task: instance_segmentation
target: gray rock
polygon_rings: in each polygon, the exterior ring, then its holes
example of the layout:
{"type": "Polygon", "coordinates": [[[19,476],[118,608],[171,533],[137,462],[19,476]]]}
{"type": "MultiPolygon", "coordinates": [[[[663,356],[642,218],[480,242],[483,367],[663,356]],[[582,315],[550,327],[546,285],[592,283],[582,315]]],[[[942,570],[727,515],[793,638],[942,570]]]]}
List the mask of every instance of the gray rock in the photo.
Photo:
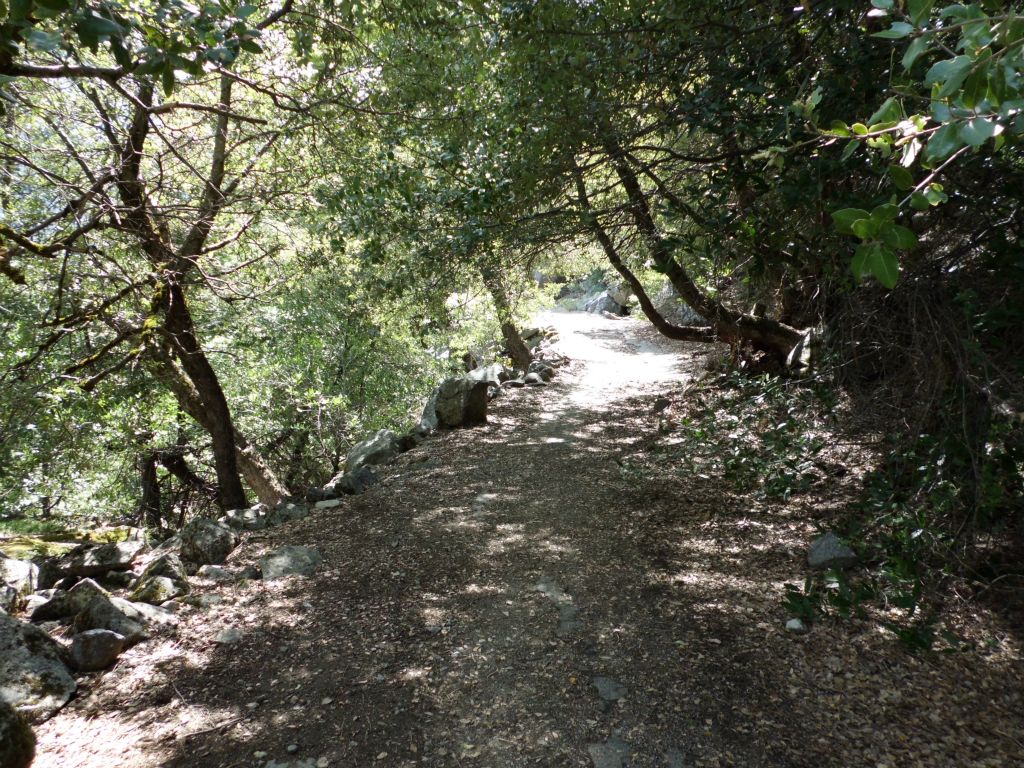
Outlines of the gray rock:
{"type": "Polygon", "coordinates": [[[76,689],[76,684],[64,662],[64,651],[50,636],[39,628],[7,616],[0,616],[0,698],[31,719],[42,719],[51,715],[64,705],[76,689]]]}
{"type": "Polygon", "coordinates": [[[74,628],[75,632],[79,633],[97,629],[107,630],[124,637],[126,645],[133,645],[148,638],[144,623],[141,618],[133,618],[113,602],[115,598],[107,598],[97,597],[80,613],[75,617],[74,628]]]}
{"type": "Polygon", "coordinates": [[[74,576],[83,577],[99,575],[110,571],[129,570],[137,556],[146,548],[145,541],[130,540],[99,545],[87,544],[78,546],[66,555],[58,559],[54,564],[58,573],[62,576],[74,576]]]}
{"type": "Polygon", "coordinates": [[[340,498],[331,498],[314,503],[314,509],[321,510],[339,507],[344,503],[340,498]]]}
{"type": "Polygon", "coordinates": [[[105,574],[99,575],[95,577],[97,582],[106,589],[123,589],[128,588],[139,578],[139,574],[134,571],[110,571],[105,574]]]}
{"type": "Polygon", "coordinates": [[[240,541],[236,532],[230,528],[207,519],[197,518],[188,523],[181,531],[181,557],[198,565],[223,563],[240,541]]]}
{"type": "Polygon", "coordinates": [[[551,380],[555,374],[555,369],[551,366],[541,361],[534,361],[529,365],[528,373],[536,373],[546,382],[551,380]]]}
{"type": "Polygon", "coordinates": [[[503,384],[504,387],[515,388],[520,388],[526,386],[525,378],[520,377],[520,378],[511,379],[503,384]]]}
{"type": "Polygon", "coordinates": [[[808,564],[812,569],[821,570],[836,568],[844,569],[855,565],[858,560],[856,553],[849,547],[833,532],[829,532],[816,539],[810,546],[807,558],[808,564]]]}
{"type": "Polygon", "coordinates": [[[336,496],[341,494],[356,495],[363,493],[378,482],[378,477],[367,465],[354,471],[350,470],[337,475],[325,486],[325,490],[336,496]]]}
{"type": "Polygon", "coordinates": [[[198,569],[197,575],[202,578],[221,583],[235,582],[236,578],[231,572],[220,566],[207,564],[198,569]]]}
{"type": "Polygon", "coordinates": [[[179,556],[173,553],[166,553],[151,561],[142,572],[139,578],[140,583],[152,577],[165,577],[182,586],[187,587],[188,579],[186,569],[179,556]]]}
{"type": "Polygon", "coordinates": [[[444,428],[467,427],[486,423],[487,411],[487,397],[488,383],[481,381],[475,381],[466,377],[452,377],[441,383],[432,399],[435,413],[437,427],[444,428]]]}
{"type": "Polygon", "coordinates": [[[165,576],[154,575],[141,578],[129,597],[131,602],[159,605],[176,597],[186,594],[189,590],[186,582],[176,582],[165,576]]]}
{"type": "Polygon", "coordinates": [[[223,521],[226,525],[237,530],[252,531],[261,530],[267,527],[267,519],[270,511],[266,504],[259,503],[247,509],[229,510],[219,522],[223,521]]]}
{"type": "Polygon", "coordinates": [[[377,432],[373,437],[363,441],[354,446],[349,453],[346,462],[346,472],[353,472],[364,466],[386,464],[399,455],[400,451],[399,439],[396,433],[386,428],[377,432]]]}
{"type": "Polygon", "coordinates": [[[621,768],[629,758],[632,749],[627,743],[618,738],[612,738],[604,743],[596,743],[588,745],[588,752],[595,768],[621,768]]]}
{"type": "Polygon", "coordinates": [[[614,701],[623,698],[627,692],[627,688],[616,680],[602,676],[597,676],[592,679],[592,683],[597,690],[600,697],[606,701],[614,701]]]}
{"type": "Polygon", "coordinates": [[[5,584],[0,587],[0,612],[7,614],[13,613],[17,611],[22,601],[22,597],[17,589],[10,585],[5,584]]]}
{"type": "Polygon", "coordinates": [[[633,291],[629,284],[624,282],[620,282],[609,286],[607,292],[610,298],[615,302],[621,306],[628,306],[633,295],[633,291]]]}
{"type": "Polygon", "coordinates": [[[35,737],[29,725],[12,706],[0,697],[0,765],[4,768],[27,768],[32,763],[35,752],[35,737]]]}
{"type": "Polygon", "coordinates": [[[667,280],[654,298],[654,304],[659,313],[667,320],[679,325],[708,325],[707,321],[688,305],[679,295],[667,280]]]}
{"type": "Polygon", "coordinates": [[[546,386],[546,383],[539,373],[529,373],[525,376],[524,381],[525,385],[532,386],[546,386]]]}
{"type": "Polygon", "coordinates": [[[797,618],[791,618],[786,623],[785,627],[787,631],[797,634],[802,634],[807,632],[807,627],[801,619],[797,618]]]}
{"type": "Polygon", "coordinates": [[[494,363],[489,365],[480,367],[473,370],[466,374],[466,378],[476,381],[482,381],[493,387],[496,387],[511,378],[511,374],[505,366],[498,363],[494,363]]]}
{"type": "Polygon", "coordinates": [[[270,512],[267,518],[267,527],[274,527],[295,521],[304,519],[310,515],[311,511],[308,505],[291,502],[282,502],[270,512]]]}
{"type": "Polygon", "coordinates": [[[109,598],[109,593],[92,580],[85,577],[66,592],[57,591],[50,600],[34,608],[30,614],[32,621],[37,622],[58,620],[74,616],[83,611],[97,597],[109,598]]]}
{"type": "Polygon", "coordinates": [[[218,632],[213,641],[220,645],[234,645],[240,642],[243,638],[243,634],[241,630],[236,627],[228,627],[218,632]]]}
{"type": "Polygon", "coordinates": [[[90,672],[105,669],[112,665],[124,650],[127,642],[125,637],[113,631],[102,629],[92,629],[75,635],[72,639],[70,650],[70,659],[73,667],[81,672],[90,672]]]}
{"type": "Polygon", "coordinates": [[[627,313],[625,308],[611,297],[608,291],[604,291],[586,302],[584,309],[588,312],[598,314],[605,312],[614,315],[621,316],[627,313]]]}
{"type": "Polygon", "coordinates": [[[260,563],[263,581],[269,581],[289,576],[300,576],[304,577],[312,575],[323,562],[321,555],[316,548],[293,545],[287,545],[261,558],[260,563]]]}
{"type": "Polygon", "coordinates": [[[30,561],[11,558],[0,552],[0,584],[10,586],[20,595],[27,595],[39,588],[39,566],[30,561]]]}
{"type": "Polygon", "coordinates": [[[439,420],[436,408],[438,391],[436,388],[425,404],[421,417],[415,429],[416,432],[423,436],[427,436],[439,427],[439,420]]]}

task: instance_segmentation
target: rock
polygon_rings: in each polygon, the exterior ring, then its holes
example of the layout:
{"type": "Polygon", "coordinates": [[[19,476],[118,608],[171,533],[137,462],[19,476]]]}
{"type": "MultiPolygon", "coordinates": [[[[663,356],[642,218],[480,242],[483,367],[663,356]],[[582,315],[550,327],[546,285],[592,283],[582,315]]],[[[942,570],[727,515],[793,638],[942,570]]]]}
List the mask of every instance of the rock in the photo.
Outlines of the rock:
{"type": "Polygon", "coordinates": [[[218,632],[214,638],[214,642],[220,645],[234,645],[240,642],[243,638],[243,634],[241,630],[236,627],[228,627],[218,632]]]}
{"type": "Polygon", "coordinates": [[[289,576],[300,576],[305,577],[313,574],[323,561],[318,549],[294,545],[287,545],[261,558],[260,563],[263,581],[269,581],[289,576]]]}
{"type": "Polygon", "coordinates": [[[592,679],[592,683],[597,690],[600,697],[606,701],[614,701],[623,698],[627,692],[627,688],[616,680],[602,676],[597,676],[592,679]]]}
{"type": "Polygon", "coordinates": [[[325,488],[334,495],[348,494],[355,495],[361,494],[378,482],[378,476],[368,467],[364,466],[354,471],[349,470],[334,477],[325,488]]]}
{"type": "Polygon", "coordinates": [[[438,391],[436,388],[425,404],[421,417],[415,429],[416,432],[423,436],[427,436],[439,427],[439,421],[436,409],[438,391]]]}
{"type": "Polygon", "coordinates": [[[496,387],[511,378],[511,374],[505,366],[498,363],[494,363],[489,365],[477,368],[469,372],[465,377],[474,381],[482,381],[487,383],[488,385],[496,387]]]}
{"type": "Polygon", "coordinates": [[[551,380],[555,374],[555,369],[551,366],[541,361],[534,361],[529,365],[528,373],[537,373],[546,382],[551,380]]]}
{"type": "Polygon", "coordinates": [[[66,703],[77,687],[64,662],[64,651],[50,636],[39,628],[8,616],[0,616],[0,698],[31,719],[42,719],[51,715],[66,703]]]}
{"type": "Polygon", "coordinates": [[[607,293],[612,300],[621,306],[628,306],[633,295],[633,291],[629,284],[624,282],[620,282],[609,286],[607,293]]]}
{"type": "Polygon", "coordinates": [[[453,377],[443,381],[432,398],[437,426],[441,428],[467,427],[486,423],[487,413],[487,394],[488,384],[483,381],[475,381],[467,377],[453,377]]]}
{"type": "Polygon", "coordinates": [[[122,635],[106,629],[93,629],[76,634],[72,639],[70,650],[70,659],[73,667],[80,672],[90,672],[105,669],[112,665],[124,650],[127,642],[126,638],[122,635]]]}
{"type": "Polygon", "coordinates": [[[828,532],[821,536],[812,543],[809,549],[807,558],[808,564],[812,569],[821,570],[836,568],[843,569],[848,568],[856,564],[858,560],[856,553],[849,547],[833,532],[828,532]]]}
{"type": "Polygon", "coordinates": [[[503,384],[504,387],[515,388],[520,388],[526,386],[525,378],[519,377],[521,378],[511,379],[503,384]]]}
{"type": "Polygon", "coordinates": [[[261,530],[267,527],[267,519],[270,511],[266,504],[259,503],[247,509],[230,510],[217,522],[222,522],[232,528],[239,530],[252,531],[261,530]]]}
{"type": "Polygon", "coordinates": [[[22,601],[22,596],[16,588],[10,585],[5,584],[0,587],[0,613],[10,614],[17,611],[22,601]]]}
{"type": "Polygon", "coordinates": [[[207,519],[197,518],[188,523],[181,531],[181,557],[198,565],[223,563],[238,544],[239,538],[235,531],[228,527],[207,519]]]}
{"type": "Polygon", "coordinates": [[[384,429],[377,432],[373,437],[363,441],[354,446],[349,453],[346,462],[346,472],[353,472],[364,466],[386,464],[395,458],[400,453],[399,438],[392,430],[384,429]]]}
{"type": "Polygon", "coordinates": [[[344,502],[339,498],[332,498],[314,503],[314,509],[320,510],[329,509],[341,506],[344,502]]]}
{"type": "Polygon", "coordinates": [[[665,319],[678,325],[708,325],[707,321],[688,305],[679,295],[671,284],[666,282],[656,295],[653,302],[657,310],[665,319]]]}
{"type": "Polygon", "coordinates": [[[594,768],[621,768],[629,758],[632,748],[625,742],[618,738],[613,737],[604,743],[593,743],[588,746],[588,752],[591,758],[594,768]]]}
{"type": "Polygon", "coordinates": [[[33,622],[60,620],[74,616],[81,612],[97,597],[109,598],[108,592],[91,579],[85,578],[78,582],[67,592],[58,591],[50,600],[34,608],[30,615],[33,622]]]}
{"type": "Polygon", "coordinates": [[[179,556],[173,553],[166,553],[151,561],[142,572],[139,578],[140,582],[152,577],[165,577],[172,581],[187,588],[188,580],[186,569],[179,556]]]}
{"type": "Polygon", "coordinates": [[[87,577],[104,574],[109,571],[129,570],[135,559],[145,548],[145,543],[137,540],[130,540],[99,545],[88,544],[80,545],[56,561],[54,565],[60,576],[70,576],[87,577]]]}
{"type": "Polygon", "coordinates": [[[139,574],[134,571],[110,571],[105,574],[96,576],[95,580],[106,589],[123,589],[128,588],[139,578],[139,574]]]}
{"type": "Polygon", "coordinates": [[[539,373],[528,373],[524,379],[524,384],[530,386],[546,386],[546,383],[539,373]]]}
{"type": "Polygon", "coordinates": [[[606,312],[612,315],[621,316],[627,313],[626,309],[612,298],[608,291],[604,291],[586,302],[584,307],[587,312],[598,314],[606,312]]]}
{"type": "Polygon", "coordinates": [[[0,553],[0,584],[10,586],[20,595],[27,595],[39,588],[39,566],[30,561],[12,558],[0,553]]]}
{"type": "Polygon", "coordinates": [[[807,627],[801,619],[797,618],[791,618],[786,622],[785,629],[790,632],[798,634],[802,634],[807,632],[807,627]]]}
{"type": "Polygon", "coordinates": [[[35,737],[29,725],[9,703],[0,698],[0,765],[4,768],[27,768],[32,763],[35,753],[35,737]]]}
{"type": "Polygon", "coordinates": [[[130,617],[109,599],[105,598],[95,598],[84,610],[75,617],[74,628],[76,633],[97,629],[107,630],[124,637],[126,645],[133,645],[148,638],[143,622],[130,617]]]}
{"type": "Polygon", "coordinates": [[[178,621],[172,612],[162,608],[144,603],[136,603],[116,597],[106,598],[98,598],[93,600],[82,613],[78,614],[74,623],[74,631],[78,633],[94,629],[105,629],[122,635],[129,646],[147,639],[146,624],[168,625],[178,621]]]}
{"type": "Polygon", "coordinates": [[[655,414],[660,413],[666,410],[671,406],[673,401],[666,397],[659,397],[654,402],[652,409],[655,414]]]}
{"type": "Polygon", "coordinates": [[[200,577],[212,581],[222,583],[232,582],[236,580],[234,575],[222,567],[208,564],[200,567],[196,574],[200,577]]]}
{"type": "Polygon", "coordinates": [[[176,597],[186,594],[189,590],[186,582],[176,582],[165,576],[154,575],[141,578],[128,599],[133,602],[159,605],[176,597]]]}
{"type": "Polygon", "coordinates": [[[291,502],[282,502],[270,512],[267,518],[267,527],[275,527],[286,523],[303,519],[309,516],[311,511],[308,505],[291,502]]]}
{"type": "Polygon", "coordinates": [[[525,341],[527,341],[533,338],[542,336],[543,332],[540,328],[528,328],[523,330],[520,334],[521,338],[525,341]]]}

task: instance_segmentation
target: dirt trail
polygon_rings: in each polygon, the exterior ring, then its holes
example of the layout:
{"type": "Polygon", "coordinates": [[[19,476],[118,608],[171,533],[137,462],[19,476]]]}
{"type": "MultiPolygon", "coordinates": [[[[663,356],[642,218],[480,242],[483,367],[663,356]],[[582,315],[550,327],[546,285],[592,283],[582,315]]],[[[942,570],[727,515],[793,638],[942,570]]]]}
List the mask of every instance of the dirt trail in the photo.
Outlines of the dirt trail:
{"type": "Polygon", "coordinates": [[[955,688],[965,672],[954,659],[927,663],[888,649],[892,641],[869,637],[850,642],[842,628],[820,625],[804,637],[785,633],[781,582],[801,578],[807,523],[761,517],[700,480],[652,483],[623,470],[621,456],[651,448],[657,438],[654,397],[684,384],[705,352],[659,341],[642,322],[553,313],[542,319],[561,329],[561,349],[576,361],[548,387],[518,391],[495,402],[488,427],[441,434],[401,458],[377,487],[340,508],[249,538],[235,557],[240,565],[283,543],[318,545],[328,566],[316,578],[269,585],[252,582],[217,589],[226,602],[185,614],[176,638],[142,644],[41,730],[39,766],[294,766],[598,766],[752,766],[1005,765],[1005,751],[1024,738],[1014,709],[1020,689],[955,688]],[[217,645],[212,638],[227,625],[242,630],[238,644],[217,645]]]}

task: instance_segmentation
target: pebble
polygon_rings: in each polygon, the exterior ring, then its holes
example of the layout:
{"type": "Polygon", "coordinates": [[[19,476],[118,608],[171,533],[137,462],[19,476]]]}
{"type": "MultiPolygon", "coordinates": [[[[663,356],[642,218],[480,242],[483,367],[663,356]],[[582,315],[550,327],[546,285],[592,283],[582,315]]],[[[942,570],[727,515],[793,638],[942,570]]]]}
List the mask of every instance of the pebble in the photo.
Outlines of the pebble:
{"type": "Polygon", "coordinates": [[[286,746],[286,751],[290,754],[296,754],[299,750],[299,745],[294,743],[286,746]]]}
{"type": "Polygon", "coordinates": [[[803,621],[798,618],[792,618],[786,622],[785,627],[787,631],[800,634],[806,632],[807,628],[803,621]]]}

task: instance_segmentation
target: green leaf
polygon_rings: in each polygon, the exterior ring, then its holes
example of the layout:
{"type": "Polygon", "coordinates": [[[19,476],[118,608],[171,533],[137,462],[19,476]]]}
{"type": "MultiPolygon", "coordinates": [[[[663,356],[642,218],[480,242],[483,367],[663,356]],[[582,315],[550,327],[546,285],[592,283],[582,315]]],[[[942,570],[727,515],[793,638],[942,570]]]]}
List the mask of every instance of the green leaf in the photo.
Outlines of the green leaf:
{"type": "Polygon", "coordinates": [[[868,240],[874,237],[878,232],[879,227],[878,223],[870,218],[856,220],[852,223],[851,228],[854,234],[862,240],[868,240]]]}
{"type": "Polygon", "coordinates": [[[929,140],[927,146],[927,154],[929,159],[939,161],[946,159],[962,146],[962,142],[959,136],[958,126],[952,122],[941,127],[929,140]]]}
{"type": "Polygon", "coordinates": [[[57,48],[60,42],[60,37],[55,34],[45,32],[37,29],[32,31],[28,36],[27,41],[30,47],[40,51],[49,52],[57,48]]]}
{"type": "Polygon", "coordinates": [[[887,203],[874,208],[871,213],[871,219],[878,224],[885,224],[893,222],[899,214],[899,206],[889,203],[887,203]]]}
{"type": "Polygon", "coordinates": [[[856,140],[851,140],[846,146],[841,154],[841,161],[848,160],[856,150],[860,144],[860,142],[856,140]]]}
{"type": "Polygon", "coordinates": [[[923,35],[914,39],[908,47],[902,59],[902,65],[905,70],[909,71],[914,63],[928,48],[930,35],[923,35]]]}
{"type": "Polygon", "coordinates": [[[897,188],[904,191],[911,189],[914,185],[913,176],[907,169],[899,165],[889,166],[888,172],[897,188]]]}
{"type": "Polygon", "coordinates": [[[937,62],[929,70],[925,78],[925,85],[932,86],[938,83],[943,83],[934,98],[944,98],[957,91],[970,71],[975,61],[969,56],[961,55],[954,58],[937,62]]]}
{"type": "Polygon", "coordinates": [[[910,203],[911,207],[919,211],[928,210],[931,205],[926,195],[921,192],[915,192],[911,194],[910,203]]]}
{"type": "Polygon", "coordinates": [[[853,234],[852,226],[856,221],[869,218],[870,214],[868,211],[856,208],[848,208],[836,211],[831,214],[832,218],[837,230],[843,234],[853,234]]]}
{"type": "Polygon", "coordinates": [[[889,289],[893,288],[897,281],[899,272],[898,261],[894,253],[889,249],[876,243],[861,245],[856,251],[851,264],[851,270],[858,279],[868,276],[872,276],[889,289]]]}
{"type": "Polygon", "coordinates": [[[901,39],[906,37],[913,33],[914,29],[913,25],[903,22],[894,22],[889,29],[873,34],[872,37],[886,39],[901,39]]]}
{"type": "Polygon", "coordinates": [[[964,106],[972,109],[985,99],[988,91],[989,71],[989,61],[979,63],[977,67],[966,80],[961,97],[964,106]]]}
{"type": "Polygon", "coordinates": [[[895,97],[888,97],[882,104],[875,113],[868,118],[867,124],[871,126],[881,123],[898,122],[902,117],[902,109],[900,104],[895,97]]]}
{"type": "Polygon", "coordinates": [[[974,147],[978,147],[997,134],[1001,127],[995,120],[987,117],[977,117],[961,124],[959,134],[961,139],[968,145],[974,147]]]}
{"type": "Polygon", "coordinates": [[[854,134],[859,135],[866,135],[868,132],[868,128],[862,123],[857,122],[850,127],[854,134]]]}
{"type": "Polygon", "coordinates": [[[930,16],[934,0],[908,0],[907,6],[912,23],[916,26],[920,27],[930,16]]]}
{"type": "Polygon", "coordinates": [[[891,10],[894,5],[894,0],[871,0],[871,5],[877,8],[884,10],[891,10]]]}
{"type": "Polygon", "coordinates": [[[917,237],[911,230],[901,225],[892,224],[880,230],[879,235],[880,239],[887,245],[898,250],[907,250],[913,248],[918,242],[917,237]]]}
{"type": "Polygon", "coordinates": [[[174,68],[169,65],[164,67],[163,71],[161,73],[162,86],[166,96],[170,96],[174,89],[176,82],[174,74],[174,68]]]}

